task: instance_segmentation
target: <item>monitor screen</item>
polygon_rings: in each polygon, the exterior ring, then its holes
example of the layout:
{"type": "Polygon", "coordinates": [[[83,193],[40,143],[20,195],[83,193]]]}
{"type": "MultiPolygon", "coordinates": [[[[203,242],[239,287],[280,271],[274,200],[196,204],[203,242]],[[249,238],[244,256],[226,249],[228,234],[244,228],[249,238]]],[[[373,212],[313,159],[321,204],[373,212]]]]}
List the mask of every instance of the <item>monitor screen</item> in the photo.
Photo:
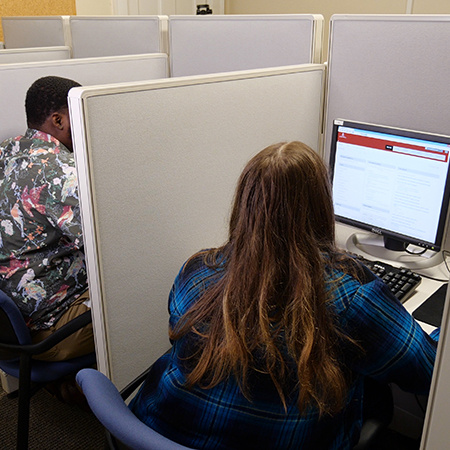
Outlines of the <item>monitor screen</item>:
{"type": "Polygon", "coordinates": [[[341,120],[334,120],[330,159],[330,167],[332,171],[333,198],[336,220],[383,236],[385,247],[392,250],[404,250],[410,244],[437,251],[441,249],[447,217],[450,184],[449,175],[450,137],[388,127],[341,120]]]}

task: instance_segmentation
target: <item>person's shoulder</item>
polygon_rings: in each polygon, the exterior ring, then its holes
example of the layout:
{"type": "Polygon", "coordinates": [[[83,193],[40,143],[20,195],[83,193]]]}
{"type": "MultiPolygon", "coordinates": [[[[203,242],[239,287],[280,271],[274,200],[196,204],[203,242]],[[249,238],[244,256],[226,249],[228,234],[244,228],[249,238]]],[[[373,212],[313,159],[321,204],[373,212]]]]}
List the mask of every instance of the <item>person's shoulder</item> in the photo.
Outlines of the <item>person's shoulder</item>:
{"type": "Polygon", "coordinates": [[[59,154],[64,157],[65,155],[73,157],[73,154],[57,139],[51,135],[47,133],[38,130],[28,129],[24,137],[29,139],[31,143],[31,147],[34,152],[39,151],[43,152],[47,152],[51,154],[59,154]]]}
{"type": "Polygon", "coordinates": [[[4,148],[9,146],[20,140],[20,138],[23,136],[20,136],[16,137],[11,137],[3,140],[0,144],[0,148],[4,148]]]}
{"type": "Polygon", "coordinates": [[[178,278],[184,281],[191,279],[201,279],[208,278],[222,271],[224,262],[222,254],[214,249],[205,249],[196,253],[187,260],[183,265],[180,271],[178,278]]]}
{"type": "Polygon", "coordinates": [[[183,265],[181,271],[186,274],[193,273],[200,271],[209,266],[207,262],[209,258],[209,254],[210,250],[206,249],[198,252],[192,255],[183,265]]]}
{"type": "Polygon", "coordinates": [[[326,277],[328,290],[332,293],[331,297],[331,301],[338,312],[343,312],[349,307],[357,293],[363,291],[374,283],[377,283],[377,277],[361,262],[344,254],[343,258],[339,258],[326,266],[326,277]]]}
{"type": "Polygon", "coordinates": [[[355,283],[359,285],[369,284],[377,278],[360,260],[344,253],[339,253],[328,259],[326,266],[326,270],[327,276],[330,281],[340,281],[348,283],[355,283]]]}
{"type": "Polygon", "coordinates": [[[9,150],[16,148],[18,149],[19,144],[21,140],[24,136],[20,135],[19,136],[11,137],[3,140],[0,144],[0,154],[9,150]]]}

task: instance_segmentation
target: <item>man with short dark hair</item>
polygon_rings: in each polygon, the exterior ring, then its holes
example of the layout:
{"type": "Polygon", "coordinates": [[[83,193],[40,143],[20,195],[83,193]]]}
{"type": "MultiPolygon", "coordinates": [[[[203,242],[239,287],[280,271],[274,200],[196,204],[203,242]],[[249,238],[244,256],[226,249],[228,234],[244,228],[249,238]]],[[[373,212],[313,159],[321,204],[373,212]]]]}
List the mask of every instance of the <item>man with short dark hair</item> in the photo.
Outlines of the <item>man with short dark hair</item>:
{"type": "MultiPolygon", "coordinates": [[[[23,314],[31,331],[34,342],[38,342],[89,308],[88,284],[84,256],[76,169],[73,154],[67,97],[70,89],[81,85],[76,82],[65,78],[50,76],[36,80],[27,92],[25,103],[28,128],[24,135],[9,139],[0,144],[0,288],[14,300],[23,314]]],[[[88,325],[39,358],[49,360],[61,360],[70,359],[94,351],[92,325],[88,325]]]]}

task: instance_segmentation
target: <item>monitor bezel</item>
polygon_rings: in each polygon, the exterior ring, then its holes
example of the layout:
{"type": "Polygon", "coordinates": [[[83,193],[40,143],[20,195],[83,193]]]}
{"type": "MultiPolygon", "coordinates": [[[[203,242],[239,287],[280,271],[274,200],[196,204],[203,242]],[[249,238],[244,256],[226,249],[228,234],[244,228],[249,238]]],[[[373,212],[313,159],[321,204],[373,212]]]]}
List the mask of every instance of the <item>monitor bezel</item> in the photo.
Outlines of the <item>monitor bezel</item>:
{"type": "MultiPolygon", "coordinates": [[[[441,204],[440,213],[436,235],[435,242],[427,242],[413,236],[409,236],[398,233],[394,231],[375,226],[342,216],[335,214],[335,221],[341,223],[382,236],[387,241],[402,242],[406,244],[403,248],[389,248],[392,250],[404,250],[410,244],[429,250],[439,252],[443,248],[444,242],[444,237],[447,227],[447,222],[449,218],[450,196],[450,167],[447,174],[444,192],[441,204]]],[[[331,184],[333,185],[336,151],[336,146],[339,127],[343,126],[371,131],[391,134],[404,137],[423,139],[436,142],[450,144],[450,136],[439,134],[371,123],[342,119],[334,119],[333,124],[329,162],[331,184]]]]}

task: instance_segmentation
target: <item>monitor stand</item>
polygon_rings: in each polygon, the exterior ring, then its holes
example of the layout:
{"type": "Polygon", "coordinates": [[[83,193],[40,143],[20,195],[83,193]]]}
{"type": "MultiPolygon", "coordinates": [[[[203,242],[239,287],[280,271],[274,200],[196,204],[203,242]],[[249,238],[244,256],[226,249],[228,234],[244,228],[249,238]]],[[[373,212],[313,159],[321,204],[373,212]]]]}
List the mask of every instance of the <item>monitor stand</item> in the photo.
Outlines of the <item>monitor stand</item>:
{"type": "Polygon", "coordinates": [[[417,254],[411,254],[405,251],[390,250],[385,247],[385,243],[383,237],[372,233],[353,233],[348,238],[346,244],[346,249],[350,252],[358,254],[370,260],[379,259],[393,265],[406,267],[412,270],[418,270],[437,266],[444,261],[443,252],[435,252],[428,250],[422,254],[418,253],[424,250],[419,247],[415,247],[417,254]]]}

